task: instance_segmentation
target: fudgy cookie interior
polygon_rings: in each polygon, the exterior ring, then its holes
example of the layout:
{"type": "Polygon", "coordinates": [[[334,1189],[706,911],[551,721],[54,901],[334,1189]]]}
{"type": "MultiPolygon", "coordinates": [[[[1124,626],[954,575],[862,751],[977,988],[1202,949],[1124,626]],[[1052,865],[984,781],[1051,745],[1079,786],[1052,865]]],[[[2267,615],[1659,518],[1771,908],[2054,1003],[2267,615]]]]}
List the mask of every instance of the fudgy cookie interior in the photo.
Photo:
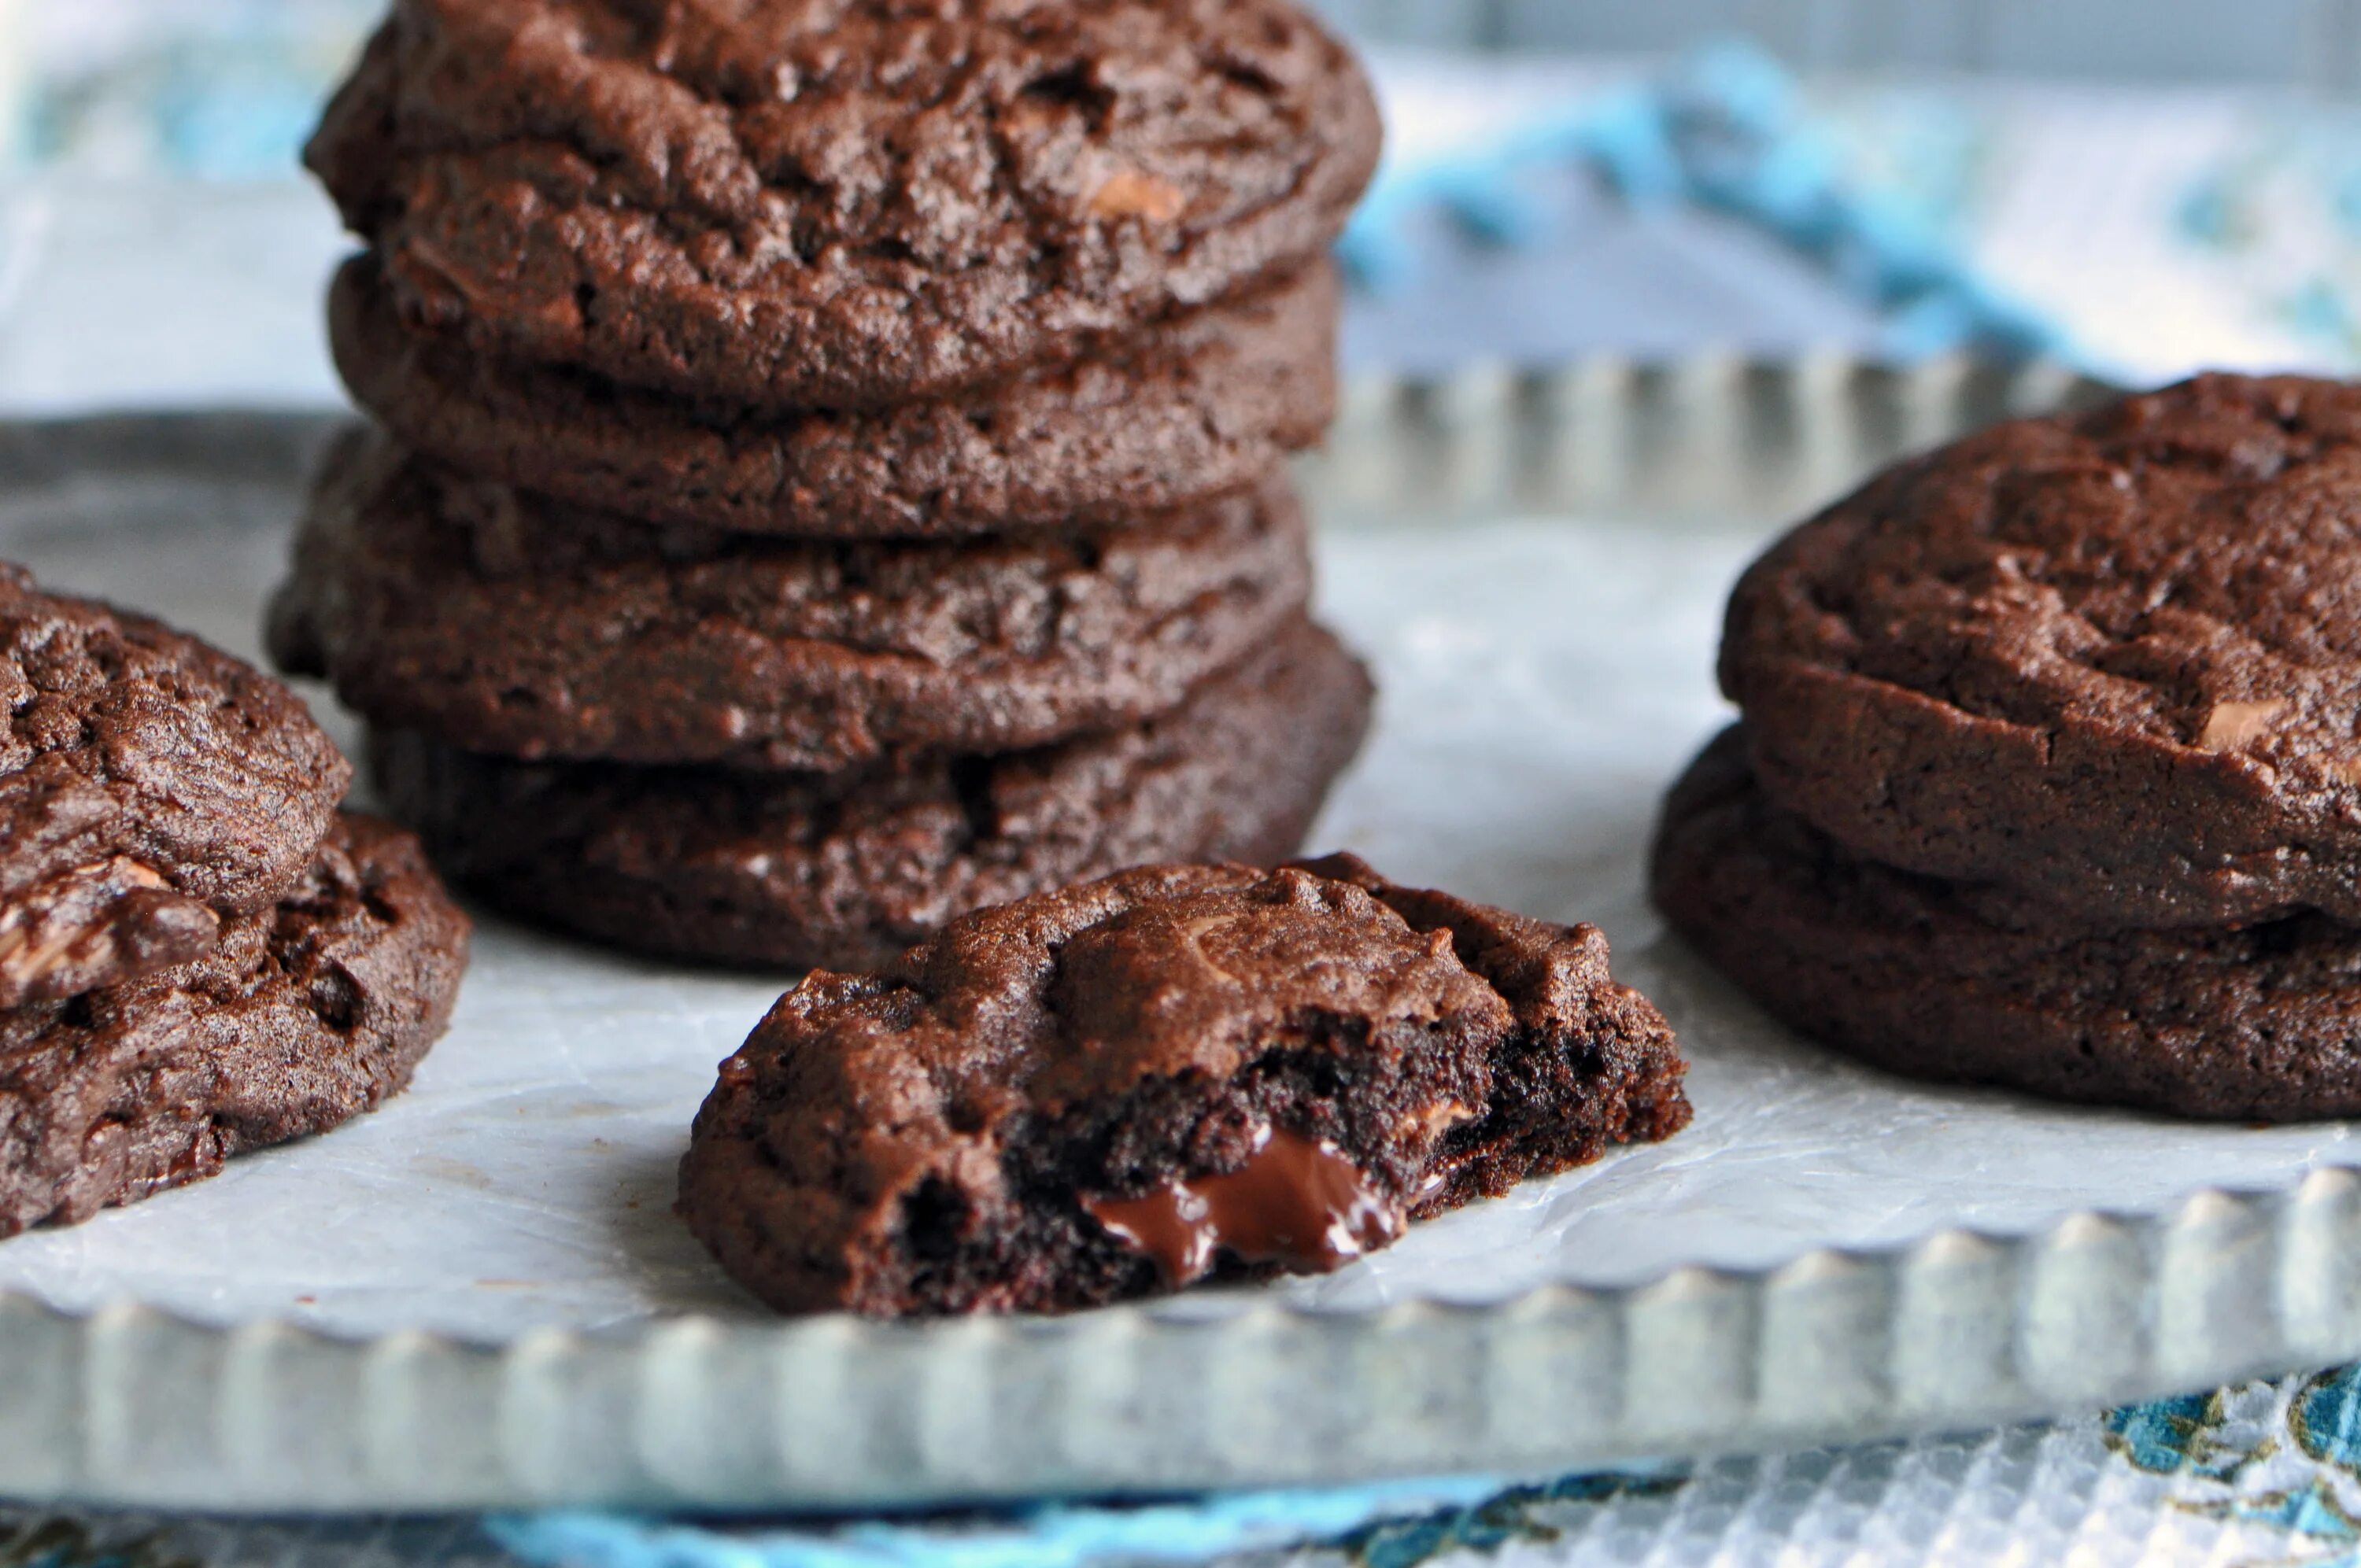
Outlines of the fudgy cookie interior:
{"type": "Polygon", "coordinates": [[[1612,981],[1596,928],[1560,927],[1389,884],[1343,857],[1267,873],[1238,867],[1152,867],[971,916],[880,976],[816,975],[785,999],[723,1071],[684,1163],[683,1211],[724,1264],[765,1299],[790,1311],[840,1307],[877,1314],[1074,1309],[1224,1277],[1329,1268],[1394,1240],[1409,1222],[1597,1156],[1609,1140],[1669,1136],[1689,1115],[1669,1027],[1644,999],[1612,981]]]}

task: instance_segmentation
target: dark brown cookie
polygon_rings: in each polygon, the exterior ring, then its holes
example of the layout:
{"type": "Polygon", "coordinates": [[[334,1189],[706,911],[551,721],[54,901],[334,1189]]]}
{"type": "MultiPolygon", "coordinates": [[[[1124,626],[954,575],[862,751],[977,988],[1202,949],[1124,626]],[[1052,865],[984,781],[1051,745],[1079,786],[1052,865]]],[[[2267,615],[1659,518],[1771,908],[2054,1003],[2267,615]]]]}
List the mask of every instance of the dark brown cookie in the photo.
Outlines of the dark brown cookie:
{"type": "Polygon", "coordinates": [[[1325,262],[1268,291],[1192,313],[1104,356],[961,396],[906,402],[874,412],[760,414],[621,387],[582,372],[522,367],[477,355],[460,334],[412,332],[400,324],[371,259],[357,258],[340,273],[330,310],[338,364],[357,398],[406,442],[462,469],[574,502],[652,521],[808,537],[947,538],[1116,521],[1187,505],[1256,483],[1287,453],[1315,443],[1334,413],[1336,282],[1325,262]]]}
{"type": "Polygon", "coordinates": [[[1676,930],[1777,1017],[1807,1036],[1883,1068],[1915,1078],[2007,1086],[2055,1099],[2125,1106],[2210,1119],[2276,1121],[2361,1114],[2361,932],[2313,913],[2235,928],[2131,929],[2094,934],[2061,923],[2056,912],[1993,890],[1897,872],[1858,858],[1769,798],[1749,773],[1744,738],[1733,729],[1703,753],[1672,794],[1654,849],[1653,894],[1676,930]]]}
{"type": "Polygon", "coordinates": [[[189,960],[212,948],[221,921],[270,906],[302,872],[351,778],[349,766],[283,685],[192,638],[99,603],[42,593],[21,569],[0,562],[0,1010],[53,1000],[189,960]]]}
{"type": "Polygon", "coordinates": [[[1746,711],[1754,764],[1766,791],[1858,852],[1911,871],[2015,887],[2104,924],[2204,925],[2256,919],[2310,906],[2356,920],[2361,914],[2361,388],[2319,380],[2211,376],[2081,415],[2010,422],[1894,469],[1791,533],[1748,573],[1731,600],[1721,663],[1722,685],[1746,711]]]}
{"type": "Polygon", "coordinates": [[[1324,250],[1374,169],[1380,130],[1368,86],[1345,49],[1288,0],[1091,0],[1011,7],[970,0],[917,8],[886,0],[773,0],[760,6],[648,5],[631,0],[401,0],[327,115],[308,156],[353,229],[379,249],[402,315],[419,327],[460,333],[487,358],[581,367],[628,384],[774,408],[873,407],[994,381],[1026,367],[1081,360],[1096,344],[1303,268],[1324,250]]]}
{"type": "Polygon", "coordinates": [[[384,727],[419,729],[457,747],[505,755],[832,771],[907,750],[1001,752],[1114,728],[1164,710],[1301,615],[1312,576],[1304,521],[1283,477],[1182,516],[1041,540],[951,545],[801,543],[676,531],[566,510],[497,484],[467,481],[410,457],[378,436],[360,436],[336,448],[296,549],[294,576],[273,605],[270,646],[285,669],[330,674],[345,700],[384,727]]]}
{"type": "Polygon", "coordinates": [[[1607,943],[1594,927],[1562,927],[1389,884],[1349,856],[1268,872],[1233,866],[1151,866],[972,915],[871,975],[815,974],[784,998],[721,1070],[682,1165],[680,1213],[733,1277],[784,1312],[850,1310],[874,1315],[1075,1309],[1179,1288],[1202,1277],[1326,1269],[1395,1240],[1407,1223],[1596,1157],[1609,1142],[1668,1137],[1689,1119],[1672,1032],[1646,1000],[1609,977],[1607,943]]]}
{"type": "Polygon", "coordinates": [[[465,753],[403,731],[373,739],[373,768],[394,813],[420,827],[444,868],[508,910],[630,948],[710,962],[777,968],[874,965],[965,911],[1152,860],[1277,860],[1295,850],[1334,778],[1358,748],[1371,693],[1364,671],[1323,632],[1300,622],[1237,668],[1214,678],[1176,711],[1111,734],[1003,756],[899,761],[831,775],[787,775],[588,764],[531,765],[465,753]]]}
{"type": "Polygon", "coordinates": [[[188,965],[62,1001],[0,1011],[0,1235],[46,1223],[67,1223],[214,1174],[234,1155],[334,1128],[400,1090],[446,1024],[467,957],[468,922],[436,882],[413,837],[365,817],[335,818],[308,867],[276,906],[229,919],[214,951],[188,965]]]}

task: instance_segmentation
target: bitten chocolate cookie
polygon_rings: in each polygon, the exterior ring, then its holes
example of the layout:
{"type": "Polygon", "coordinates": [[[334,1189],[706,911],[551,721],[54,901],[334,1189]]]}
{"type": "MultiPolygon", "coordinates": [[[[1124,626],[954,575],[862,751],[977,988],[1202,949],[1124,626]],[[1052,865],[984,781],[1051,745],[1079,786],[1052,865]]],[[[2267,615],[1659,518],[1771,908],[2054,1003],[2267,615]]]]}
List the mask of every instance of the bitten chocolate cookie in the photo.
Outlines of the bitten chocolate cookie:
{"type": "Polygon", "coordinates": [[[301,874],[350,781],[350,768],[294,695],[278,682],[198,641],[147,619],[89,601],[42,593],[22,569],[0,562],[0,1010],[55,1000],[189,960],[213,948],[221,921],[269,907],[301,874]]]}
{"type": "Polygon", "coordinates": [[[1722,685],[1745,710],[1753,764],[1765,791],[1857,852],[1915,872],[2015,887],[2104,925],[2197,926],[2253,920],[2307,907],[2361,920],[2361,387],[2318,380],[2211,376],[2081,414],[2007,423],[1895,468],[1788,535],[1746,575],[1731,600],[1721,661],[1722,685]]]}
{"type": "Polygon", "coordinates": [[[1912,1078],[2011,1086],[2050,1098],[2119,1105],[2203,1118],[2274,1121],[2361,1114],[2361,932],[2312,913],[2235,928],[2129,929],[2094,935],[2060,921],[2058,913],[1995,891],[1892,870],[1857,857],[1769,798],[1750,774],[1743,736],[1732,729],[1701,754],[1671,795],[1654,848],[1653,894],[1675,928],[1714,964],[1781,1019],[1812,1038],[1912,1078]]]}
{"type": "Polygon", "coordinates": [[[780,1310],[902,1314],[1079,1309],[1177,1288],[1204,1277],[1327,1269],[1395,1240],[1407,1223],[1596,1157],[1609,1142],[1668,1137],[1689,1119],[1672,1031],[1643,997],[1611,980],[1603,937],[1389,884],[1349,856],[1267,872],[1232,866],[1148,867],[967,916],[872,975],[815,974],[783,999],[720,1071],[682,1164],[680,1213],[729,1272],[780,1310]]]}
{"type": "Polygon", "coordinates": [[[873,407],[998,380],[1026,367],[1080,361],[1107,334],[1120,335],[1304,267],[1325,250],[1374,169],[1380,127],[1367,84],[1345,49],[1286,0],[1086,0],[1009,6],[972,0],[919,7],[877,0],[776,0],[756,6],[598,0],[401,0],[330,110],[308,156],[354,231],[378,248],[403,318],[500,360],[582,367],[631,385],[776,407],[873,407]]]}
{"type": "Polygon", "coordinates": [[[1110,734],[1005,756],[911,759],[829,775],[770,775],[711,770],[525,764],[462,752],[406,731],[373,737],[373,771],[393,812],[421,828],[440,863],[496,905],[622,947],[710,962],[779,967],[875,965],[965,911],[1152,860],[1221,858],[1269,862],[1294,852],[1333,780],[1359,746],[1372,694],[1362,668],[1324,633],[1301,621],[1240,666],[1213,679],[1176,711],[1110,734]]]}
{"type": "Polygon", "coordinates": [[[1204,309],[1099,356],[957,397],[917,400],[871,412],[760,414],[628,388],[583,372],[526,367],[474,354],[460,334],[409,331],[400,322],[370,258],[347,264],[332,295],[333,338],[340,368],[354,395],[408,444],[466,471],[590,507],[657,521],[807,537],[947,538],[1126,521],[1254,485],[1286,454],[1316,442],[1334,412],[1337,283],[1328,264],[1239,302],[1204,309]]]}
{"type": "Polygon", "coordinates": [[[573,512],[497,484],[467,481],[406,455],[379,437],[357,434],[335,452],[296,548],[294,576],[272,608],[270,647],[283,668],[330,674],[345,700],[384,727],[418,729],[463,749],[534,759],[571,757],[832,771],[900,751],[1002,751],[1117,727],[1165,709],[1301,615],[1312,578],[1304,521],[1283,477],[1184,515],[1049,539],[955,546],[812,543],[673,530],[573,512]]]}
{"type": "Polygon", "coordinates": [[[446,1024],[466,959],[468,922],[440,887],[412,836],[365,817],[340,817],[279,905],[227,920],[214,949],[191,964],[70,999],[0,1011],[0,1235],[45,1223],[69,1223],[214,1174],[234,1155],[334,1128],[400,1090],[446,1024]]]}

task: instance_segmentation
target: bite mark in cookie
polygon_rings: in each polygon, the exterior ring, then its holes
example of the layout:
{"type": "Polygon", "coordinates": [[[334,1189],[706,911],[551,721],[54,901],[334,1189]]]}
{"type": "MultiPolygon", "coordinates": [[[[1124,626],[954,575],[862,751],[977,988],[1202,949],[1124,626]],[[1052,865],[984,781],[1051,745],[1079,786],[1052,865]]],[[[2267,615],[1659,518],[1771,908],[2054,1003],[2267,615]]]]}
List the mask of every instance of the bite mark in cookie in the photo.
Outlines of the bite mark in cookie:
{"type": "Polygon", "coordinates": [[[1612,1142],[1668,1137],[1689,1117],[1671,1031],[1645,999],[1612,981],[1601,936],[1394,885],[1348,856],[1268,871],[1207,865],[1148,867],[971,915],[873,974],[817,973],[786,996],[730,1062],[697,1120],[681,1179],[683,1216],[734,1276],[780,1310],[904,1313],[1069,1310],[1149,1294],[1202,1278],[1330,1267],[1392,1241],[1407,1223],[1595,1157],[1612,1142]]]}

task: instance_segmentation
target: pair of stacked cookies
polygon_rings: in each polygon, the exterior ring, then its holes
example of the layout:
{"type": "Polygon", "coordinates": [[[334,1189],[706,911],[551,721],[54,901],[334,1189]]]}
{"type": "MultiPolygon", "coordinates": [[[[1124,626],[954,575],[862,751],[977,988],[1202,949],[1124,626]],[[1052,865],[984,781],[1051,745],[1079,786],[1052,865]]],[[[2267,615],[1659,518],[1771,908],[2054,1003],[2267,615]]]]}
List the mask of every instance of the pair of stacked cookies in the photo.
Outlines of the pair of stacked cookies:
{"type": "Polygon", "coordinates": [[[326,675],[370,721],[377,783],[449,867],[510,908],[639,948],[730,962],[855,966],[880,961],[959,912],[1152,859],[1275,859],[1291,851],[1364,729],[1371,692],[1361,667],[1308,618],[1309,539],[1282,463],[1323,431],[1333,408],[1337,284],[1325,252],[1374,166],[1376,108],[1350,55],[1285,0],[1096,0],[1021,8],[806,0],[746,8],[599,0],[401,0],[327,115],[309,159],[368,248],[336,279],[331,313],[337,365],[379,426],[334,453],[271,620],[273,655],[289,670],[326,675]]]}
{"type": "Polygon", "coordinates": [[[0,565],[0,1235],[44,1223],[68,1223],[215,1173],[230,1155],[329,1129],[398,1091],[445,1025],[466,959],[468,924],[434,879],[415,839],[386,824],[338,811],[351,769],[291,691],[227,654],[142,617],[40,591],[19,567],[0,565]]]}
{"type": "Polygon", "coordinates": [[[2010,422],[1895,468],[1788,535],[1744,576],[1729,608],[1720,678],[1744,718],[1704,753],[1673,794],[1655,846],[1655,896],[1690,941],[1785,1020],[1824,1041],[1903,1072],[2204,1117],[2270,1120],[2361,1113],[2361,389],[2316,379],[2211,376],[2079,415],[2010,422]]]}

